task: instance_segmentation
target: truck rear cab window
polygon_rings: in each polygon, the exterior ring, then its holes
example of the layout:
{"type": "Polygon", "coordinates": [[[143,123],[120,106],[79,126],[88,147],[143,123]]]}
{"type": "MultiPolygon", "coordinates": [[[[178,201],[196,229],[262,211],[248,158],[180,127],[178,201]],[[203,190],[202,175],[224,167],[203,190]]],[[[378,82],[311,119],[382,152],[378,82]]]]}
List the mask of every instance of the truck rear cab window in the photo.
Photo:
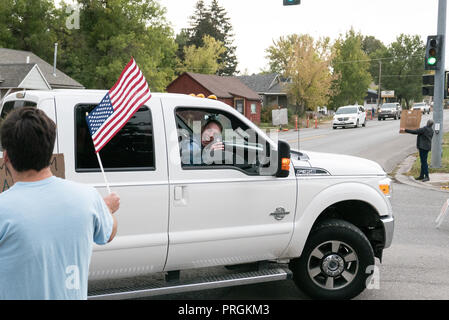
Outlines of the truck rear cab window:
{"type": "MultiPolygon", "coordinates": [[[[0,116],[0,128],[2,124],[2,123],[6,118],[9,113],[15,109],[23,107],[36,107],[37,103],[31,101],[21,100],[16,100],[14,101],[9,101],[4,103],[0,116]]],[[[0,151],[2,151],[3,150],[1,146],[1,141],[0,143],[0,151]]]]}
{"type": "Polygon", "coordinates": [[[15,109],[23,107],[35,107],[38,105],[34,102],[23,100],[17,100],[13,101],[9,101],[4,103],[0,117],[3,121],[9,113],[15,109]]]}
{"type": "MultiPolygon", "coordinates": [[[[142,106],[118,133],[101,149],[100,154],[105,171],[122,171],[155,170],[155,160],[153,132],[151,110],[146,106],[142,106]]],[[[75,107],[75,167],[77,172],[96,172],[100,171],[92,140],[87,126],[86,117],[86,112],[91,112],[96,105],[90,104],[80,104],[75,107]]]]}

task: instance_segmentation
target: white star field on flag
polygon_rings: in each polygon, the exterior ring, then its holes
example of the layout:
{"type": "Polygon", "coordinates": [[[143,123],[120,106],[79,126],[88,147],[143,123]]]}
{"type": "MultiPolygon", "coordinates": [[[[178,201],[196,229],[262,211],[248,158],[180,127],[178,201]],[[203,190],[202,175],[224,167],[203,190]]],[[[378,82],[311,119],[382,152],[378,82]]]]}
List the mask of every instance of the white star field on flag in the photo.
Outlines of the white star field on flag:
{"type": "Polygon", "coordinates": [[[105,122],[107,118],[113,114],[114,110],[112,105],[110,101],[109,94],[106,94],[102,100],[99,105],[97,105],[87,117],[87,120],[90,133],[92,135],[99,129],[101,125],[105,122]]]}
{"type": "Polygon", "coordinates": [[[114,136],[121,129],[140,107],[146,103],[152,96],[145,78],[143,74],[137,65],[133,57],[122,72],[117,82],[109,91],[91,113],[86,116],[88,126],[94,145],[95,151],[98,153],[114,136]]]}

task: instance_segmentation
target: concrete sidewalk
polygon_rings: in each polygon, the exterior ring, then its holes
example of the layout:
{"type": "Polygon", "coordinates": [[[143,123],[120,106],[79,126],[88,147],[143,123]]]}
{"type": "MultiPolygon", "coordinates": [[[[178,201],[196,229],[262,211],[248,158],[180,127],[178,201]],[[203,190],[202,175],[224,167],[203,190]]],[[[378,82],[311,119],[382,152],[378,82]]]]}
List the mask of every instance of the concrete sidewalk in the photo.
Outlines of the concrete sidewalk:
{"type": "Polygon", "coordinates": [[[449,192],[449,173],[430,173],[429,175],[430,181],[424,182],[416,180],[411,176],[407,176],[406,174],[411,168],[416,160],[416,156],[411,155],[406,158],[398,167],[394,177],[398,182],[402,183],[416,187],[445,192],[449,192]]]}

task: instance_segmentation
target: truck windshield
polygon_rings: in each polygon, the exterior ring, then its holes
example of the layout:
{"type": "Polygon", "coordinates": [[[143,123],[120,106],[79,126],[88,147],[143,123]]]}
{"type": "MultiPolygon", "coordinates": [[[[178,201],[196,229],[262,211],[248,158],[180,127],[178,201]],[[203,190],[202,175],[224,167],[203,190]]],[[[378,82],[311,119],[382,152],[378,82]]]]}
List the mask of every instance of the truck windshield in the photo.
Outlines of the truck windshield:
{"type": "Polygon", "coordinates": [[[383,104],[381,107],[381,109],[388,109],[395,108],[396,106],[396,104],[390,103],[386,104],[383,104]]]}
{"type": "Polygon", "coordinates": [[[357,113],[357,108],[339,108],[336,113],[337,115],[344,114],[352,114],[357,113]]]}

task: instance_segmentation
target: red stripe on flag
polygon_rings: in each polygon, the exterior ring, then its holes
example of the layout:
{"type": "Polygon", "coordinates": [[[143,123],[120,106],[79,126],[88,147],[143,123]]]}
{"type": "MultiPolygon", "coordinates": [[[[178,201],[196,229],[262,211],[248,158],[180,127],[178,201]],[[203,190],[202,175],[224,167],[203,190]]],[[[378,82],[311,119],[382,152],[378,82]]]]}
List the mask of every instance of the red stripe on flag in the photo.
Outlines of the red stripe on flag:
{"type": "Polygon", "coordinates": [[[99,136],[103,135],[103,132],[110,122],[114,121],[122,112],[124,110],[125,110],[129,103],[132,99],[139,91],[143,90],[146,85],[147,85],[146,81],[141,81],[140,83],[136,84],[134,88],[138,85],[140,84],[140,87],[131,95],[130,96],[125,104],[123,103],[116,107],[113,103],[114,112],[111,117],[109,117],[101,127],[95,133],[95,138],[93,137],[94,141],[96,141],[97,140],[99,136]]]}
{"type": "Polygon", "coordinates": [[[111,100],[116,99],[115,97],[117,96],[121,96],[126,90],[129,84],[134,78],[140,74],[140,70],[138,68],[136,64],[135,66],[128,74],[121,85],[120,86],[115,92],[110,92],[111,100]],[[134,72],[135,74],[135,75],[131,77],[131,76],[134,72]]]}
{"type": "MultiPolygon", "coordinates": [[[[113,134],[103,143],[99,143],[95,144],[95,148],[97,153],[116,135],[114,134],[113,134]],[[99,146],[100,146],[98,149],[96,148],[99,146]]],[[[129,117],[128,119],[132,117],[140,108],[143,105],[151,98],[151,93],[148,98],[139,105],[140,106],[136,108],[129,117]]],[[[117,132],[119,131],[126,125],[127,121],[124,121],[118,128],[116,131],[117,132]]]]}
{"type": "Polygon", "coordinates": [[[115,111],[122,103],[124,98],[125,100],[126,98],[128,93],[134,89],[138,84],[142,82],[143,78],[143,74],[140,72],[133,76],[133,77],[129,82],[126,87],[120,94],[117,98],[115,96],[111,98],[111,101],[113,105],[115,111]],[[138,76],[138,80],[133,84],[130,83],[136,79],[138,76]]]}
{"type": "MultiPolygon", "coordinates": [[[[111,131],[117,123],[119,123],[127,116],[126,111],[130,109],[125,107],[121,110],[108,119],[107,122],[108,124],[102,128],[103,132],[98,135],[97,136],[94,141],[96,145],[100,144],[111,131]],[[110,125],[113,121],[114,125],[110,125]],[[116,119],[118,120],[114,122],[115,118],[116,119]]],[[[136,102],[138,101],[150,91],[147,88],[135,101],[136,102]]],[[[129,117],[123,122],[127,123],[125,122],[131,117],[129,117]]],[[[146,83],[145,83],[141,86],[145,86],[146,83]]],[[[132,114],[136,113],[134,111],[132,114]]],[[[137,91],[140,92],[141,90],[137,91]]],[[[148,101],[147,99],[145,102],[148,101]]]]}
{"type": "MultiPolygon", "coordinates": [[[[127,70],[132,64],[134,60],[134,58],[131,58],[131,59],[125,67],[122,72],[118,80],[114,85],[109,91],[109,92],[113,91],[120,82],[124,74],[125,74],[127,70]]],[[[137,64],[136,65],[137,67],[137,64]]]]}

